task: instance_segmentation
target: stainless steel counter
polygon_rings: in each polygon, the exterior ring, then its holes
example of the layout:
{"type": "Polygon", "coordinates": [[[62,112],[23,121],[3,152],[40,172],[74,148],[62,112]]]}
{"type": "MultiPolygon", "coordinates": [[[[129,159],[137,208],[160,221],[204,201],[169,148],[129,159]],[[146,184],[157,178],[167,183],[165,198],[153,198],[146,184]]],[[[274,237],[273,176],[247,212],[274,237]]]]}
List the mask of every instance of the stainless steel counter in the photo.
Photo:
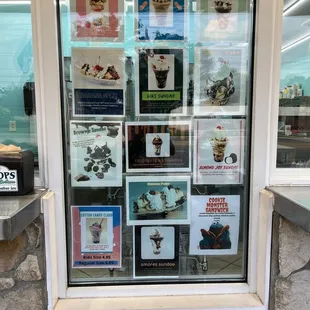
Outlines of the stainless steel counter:
{"type": "Polygon", "coordinates": [[[32,222],[40,215],[41,211],[41,197],[48,191],[45,189],[36,189],[26,195],[22,196],[0,196],[0,240],[12,240],[28,226],[32,222]]]}
{"type": "Polygon", "coordinates": [[[277,212],[288,220],[304,229],[305,231],[310,232],[310,186],[271,186],[266,188],[275,195],[274,209],[277,212]]]}

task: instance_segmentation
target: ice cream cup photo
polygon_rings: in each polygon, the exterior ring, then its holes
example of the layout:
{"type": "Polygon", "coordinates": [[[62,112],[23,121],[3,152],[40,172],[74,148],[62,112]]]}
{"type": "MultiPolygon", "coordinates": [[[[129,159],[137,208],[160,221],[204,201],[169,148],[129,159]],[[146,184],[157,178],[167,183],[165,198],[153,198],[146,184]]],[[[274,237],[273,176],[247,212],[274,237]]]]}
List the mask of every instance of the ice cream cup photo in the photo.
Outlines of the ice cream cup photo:
{"type": "Polygon", "coordinates": [[[102,12],[104,10],[105,6],[105,4],[107,0],[90,0],[89,2],[90,8],[91,6],[92,11],[97,12],[102,12]]]}
{"type": "Polygon", "coordinates": [[[152,234],[151,234],[149,238],[150,238],[152,244],[153,252],[156,255],[160,254],[161,250],[161,242],[162,242],[164,238],[160,232],[156,229],[155,228],[155,232],[152,234]]]}
{"type": "Polygon", "coordinates": [[[164,89],[166,87],[168,74],[170,70],[170,68],[167,59],[164,55],[159,55],[161,56],[155,56],[153,60],[152,61],[152,68],[155,75],[157,87],[160,89],[164,89]]]}
{"type": "Polygon", "coordinates": [[[152,143],[154,147],[154,151],[156,156],[160,156],[161,152],[161,147],[163,143],[163,141],[160,137],[160,136],[157,135],[152,141],[152,143]]]}
{"type": "Polygon", "coordinates": [[[156,13],[167,13],[172,2],[172,0],[152,0],[152,4],[156,13]]]}
{"type": "Polygon", "coordinates": [[[212,147],[213,153],[213,157],[215,162],[223,162],[224,160],[226,147],[228,142],[228,139],[225,131],[223,126],[217,126],[215,130],[214,129],[211,135],[210,143],[212,147]]]}
{"type": "Polygon", "coordinates": [[[102,226],[101,226],[103,219],[99,225],[97,222],[94,223],[90,226],[89,227],[90,232],[92,236],[92,242],[96,244],[99,243],[100,243],[100,239],[102,231],[102,226]]]}

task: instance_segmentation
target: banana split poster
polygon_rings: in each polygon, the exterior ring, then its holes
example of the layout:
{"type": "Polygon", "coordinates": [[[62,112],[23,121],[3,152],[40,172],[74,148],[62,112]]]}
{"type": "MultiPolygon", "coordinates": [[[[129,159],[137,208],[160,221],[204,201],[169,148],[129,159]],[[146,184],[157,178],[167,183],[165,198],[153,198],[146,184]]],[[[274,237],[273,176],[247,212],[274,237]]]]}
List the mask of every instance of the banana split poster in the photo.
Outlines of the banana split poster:
{"type": "Polygon", "coordinates": [[[238,248],[239,229],[240,209],[240,196],[236,195],[229,195],[225,196],[192,196],[191,213],[190,238],[190,255],[233,255],[237,254],[238,248]]]}

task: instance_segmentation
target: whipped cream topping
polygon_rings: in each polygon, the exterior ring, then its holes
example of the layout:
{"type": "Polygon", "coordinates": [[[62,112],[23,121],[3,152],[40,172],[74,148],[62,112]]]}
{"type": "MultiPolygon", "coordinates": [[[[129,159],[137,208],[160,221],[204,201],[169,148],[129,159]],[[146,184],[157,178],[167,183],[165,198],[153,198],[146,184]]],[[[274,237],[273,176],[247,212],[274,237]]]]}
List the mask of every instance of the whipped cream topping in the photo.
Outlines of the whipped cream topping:
{"type": "Polygon", "coordinates": [[[211,140],[224,141],[226,141],[227,140],[227,136],[226,131],[225,131],[223,126],[217,126],[212,132],[211,136],[211,140]]]}
{"type": "Polygon", "coordinates": [[[169,66],[167,59],[164,55],[157,55],[153,57],[155,58],[153,59],[152,60],[152,68],[155,70],[161,71],[165,70],[169,70],[170,69],[169,66]]]}

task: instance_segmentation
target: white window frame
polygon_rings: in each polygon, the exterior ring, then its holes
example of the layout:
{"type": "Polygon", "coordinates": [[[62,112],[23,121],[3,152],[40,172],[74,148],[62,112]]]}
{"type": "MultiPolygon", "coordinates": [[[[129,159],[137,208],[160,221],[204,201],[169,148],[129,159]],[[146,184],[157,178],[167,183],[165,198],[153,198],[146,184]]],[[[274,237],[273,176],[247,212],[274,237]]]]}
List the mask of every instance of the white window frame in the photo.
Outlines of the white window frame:
{"type": "Polygon", "coordinates": [[[48,274],[55,265],[58,272],[58,297],[64,299],[69,298],[104,297],[192,295],[227,294],[243,294],[243,302],[249,296],[255,294],[260,302],[260,306],[243,308],[241,309],[268,309],[271,230],[271,220],[272,204],[259,204],[260,191],[269,184],[271,137],[270,131],[275,117],[272,111],[274,80],[275,48],[278,29],[279,8],[283,0],[257,0],[255,50],[254,63],[254,93],[252,121],[252,144],[250,202],[248,273],[248,283],[190,284],[173,284],[164,286],[160,285],[128,286],[67,287],[68,280],[67,275],[65,213],[64,194],[63,160],[59,70],[57,26],[56,19],[56,8],[54,0],[32,0],[33,40],[35,63],[35,74],[39,114],[38,125],[38,130],[42,136],[42,155],[45,171],[45,183],[49,189],[55,192],[56,224],[56,232],[51,230],[49,234],[56,234],[56,241],[57,260],[47,268],[48,274]]]}

